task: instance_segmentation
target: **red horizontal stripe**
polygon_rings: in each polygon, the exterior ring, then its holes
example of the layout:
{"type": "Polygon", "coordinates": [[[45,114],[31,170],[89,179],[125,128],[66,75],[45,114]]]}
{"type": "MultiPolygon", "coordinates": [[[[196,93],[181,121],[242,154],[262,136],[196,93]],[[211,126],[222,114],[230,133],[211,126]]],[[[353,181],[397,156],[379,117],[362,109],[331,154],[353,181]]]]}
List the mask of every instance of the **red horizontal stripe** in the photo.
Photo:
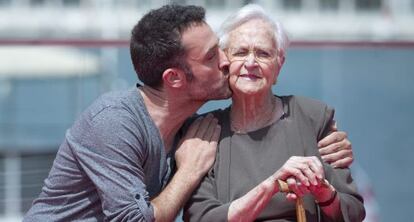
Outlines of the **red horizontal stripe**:
{"type": "Polygon", "coordinates": [[[414,48],[414,41],[293,41],[291,44],[292,47],[314,47],[318,48],[323,47],[340,47],[344,48],[353,47],[359,48],[360,47],[369,47],[374,48],[378,47],[389,48],[414,48]]]}
{"type": "Polygon", "coordinates": [[[112,40],[88,39],[0,39],[0,46],[17,46],[21,45],[38,46],[61,46],[84,47],[124,47],[129,46],[129,41],[127,40],[116,39],[112,40]]]}
{"type": "MultiPolygon", "coordinates": [[[[111,39],[107,40],[99,39],[0,39],[0,46],[17,46],[21,45],[38,46],[60,46],[83,47],[129,47],[129,40],[119,39],[111,39]]],[[[389,48],[414,48],[414,41],[326,41],[320,40],[322,41],[292,41],[290,47],[308,47],[312,48],[329,47],[338,47],[342,48],[355,47],[370,47],[374,48],[378,47],[389,48]]]]}

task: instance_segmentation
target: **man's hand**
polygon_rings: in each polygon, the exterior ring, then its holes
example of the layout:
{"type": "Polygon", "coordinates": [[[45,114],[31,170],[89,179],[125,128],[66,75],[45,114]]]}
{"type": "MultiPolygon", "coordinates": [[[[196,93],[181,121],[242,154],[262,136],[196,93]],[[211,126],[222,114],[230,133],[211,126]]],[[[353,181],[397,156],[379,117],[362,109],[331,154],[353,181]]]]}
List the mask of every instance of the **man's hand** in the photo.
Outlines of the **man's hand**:
{"type": "Polygon", "coordinates": [[[337,126],[334,120],[330,128],[331,133],[327,136],[318,142],[319,151],[322,159],[326,162],[330,164],[335,168],[341,168],[348,167],[352,164],[353,160],[352,143],[348,140],[346,132],[341,131],[337,131],[337,126]]]}
{"type": "Polygon", "coordinates": [[[188,176],[196,176],[197,180],[201,179],[213,165],[215,159],[216,151],[221,129],[216,118],[214,118],[212,114],[209,114],[205,117],[200,117],[195,121],[192,124],[189,128],[184,138],[181,140],[180,145],[175,154],[176,161],[178,170],[188,173],[188,176]]]}
{"type": "Polygon", "coordinates": [[[214,162],[218,141],[220,134],[220,127],[217,120],[210,114],[205,117],[201,117],[192,123],[185,136],[181,141],[179,146],[175,154],[175,158],[177,166],[177,170],[170,182],[162,192],[155,198],[151,202],[154,208],[154,214],[157,221],[173,221],[176,217],[179,211],[197,186],[203,177],[212,166],[214,162]]]}

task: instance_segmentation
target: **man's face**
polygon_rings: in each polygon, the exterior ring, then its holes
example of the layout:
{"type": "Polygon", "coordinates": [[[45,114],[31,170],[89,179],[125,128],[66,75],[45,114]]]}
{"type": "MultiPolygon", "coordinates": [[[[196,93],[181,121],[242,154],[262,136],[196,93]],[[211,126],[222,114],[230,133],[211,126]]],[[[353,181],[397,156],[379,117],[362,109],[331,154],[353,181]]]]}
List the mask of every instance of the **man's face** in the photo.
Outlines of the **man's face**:
{"type": "Polygon", "coordinates": [[[193,78],[189,82],[189,95],[192,99],[205,102],[209,100],[224,99],[231,97],[231,92],[228,85],[228,78],[227,71],[229,63],[225,55],[218,45],[218,38],[208,25],[204,23],[194,25],[186,30],[182,35],[182,43],[186,50],[186,60],[193,74],[193,78]]]}

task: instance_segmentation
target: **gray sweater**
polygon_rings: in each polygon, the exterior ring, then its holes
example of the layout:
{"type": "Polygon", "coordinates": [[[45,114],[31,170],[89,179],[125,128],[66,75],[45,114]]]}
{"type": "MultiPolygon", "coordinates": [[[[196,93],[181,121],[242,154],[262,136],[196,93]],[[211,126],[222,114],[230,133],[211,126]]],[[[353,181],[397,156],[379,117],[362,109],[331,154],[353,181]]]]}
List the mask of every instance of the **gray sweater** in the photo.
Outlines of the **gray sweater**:
{"type": "Polygon", "coordinates": [[[166,154],[160,134],[146,109],[138,89],[135,87],[126,91],[108,93],[102,96],[87,109],[67,132],[65,139],[60,147],[48,177],[45,181],[41,193],[23,220],[27,221],[154,221],[154,216],[153,208],[150,203],[150,199],[158,194],[166,184],[171,176],[172,154],[166,154]]]}
{"type": "MultiPolygon", "coordinates": [[[[241,197],[282,167],[285,162],[292,156],[319,156],[317,142],[326,136],[329,130],[330,123],[334,114],[333,110],[326,105],[318,101],[296,96],[279,97],[283,100],[283,115],[278,121],[261,129],[244,134],[239,134],[232,131],[230,127],[230,108],[213,112],[218,119],[222,127],[220,142],[217,151],[216,160],[213,167],[203,179],[200,185],[192,195],[185,208],[184,215],[185,221],[227,221],[228,210],[231,202],[241,197]]],[[[340,221],[353,222],[361,222],[365,214],[362,198],[358,193],[348,168],[335,169],[324,163],[325,177],[335,187],[340,197],[341,212],[343,217],[340,221]]],[[[275,222],[296,221],[295,203],[287,201],[284,194],[277,193],[254,221],[270,221],[275,222]]],[[[318,215],[318,207],[312,196],[308,195],[304,199],[304,205],[308,222],[325,221],[331,221],[322,213],[318,215]]]]}

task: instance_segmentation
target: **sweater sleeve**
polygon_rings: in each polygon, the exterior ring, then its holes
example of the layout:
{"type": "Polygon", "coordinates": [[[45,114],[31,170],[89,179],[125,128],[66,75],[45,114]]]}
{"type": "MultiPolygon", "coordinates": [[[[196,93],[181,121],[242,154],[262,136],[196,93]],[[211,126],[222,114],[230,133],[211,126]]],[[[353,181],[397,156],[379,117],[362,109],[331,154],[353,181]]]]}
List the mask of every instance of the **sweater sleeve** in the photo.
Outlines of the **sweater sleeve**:
{"type": "Polygon", "coordinates": [[[137,132],[127,111],[118,108],[115,112],[109,111],[114,108],[107,108],[95,116],[89,124],[89,128],[82,137],[80,141],[69,136],[67,139],[73,149],[74,154],[84,172],[90,179],[94,185],[100,198],[103,212],[107,220],[124,221],[154,221],[154,214],[145,183],[145,177],[143,167],[147,150],[143,142],[144,136],[137,132]]]}
{"type": "MultiPolygon", "coordinates": [[[[349,168],[333,168],[328,164],[324,164],[325,174],[328,180],[335,188],[337,190],[340,201],[340,205],[342,216],[343,221],[348,222],[355,222],[362,221],[365,216],[365,211],[363,203],[363,199],[361,195],[357,191],[356,185],[353,179],[349,168]]],[[[323,103],[321,115],[320,121],[319,119],[318,123],[317,136],[318,140],[324,138],[329,132],[330,125],[334,117],[334,110],[323,103]]],[[[323,221],[331,221],[326,217],[322,214],[323,221]]]]}
{"type": "MultiPolygon", "coordinates": [[[[357,189],[350,172],[349,168],[337,168],[333,169],[329,164],[325,164],[325,174],[330,183],[334,186],[338,193],[343,221],[348,222],[357,222],[362,221],[365,217],[365,212],[362,195],[358,194],[357,189]]],[[[326,217],[322,214],[323,221],[331,221],[326,217]]]]}
{"type": "MultiPolygon", "coordinates": [[[[219,200],[217,196],[217,187],[215,182],[214,167],[203,179],[199,186],[193,193],[184,208],[184,221],[207,221],[205,222],[214,221],[227,221],[228,211],[230,203],[224,203],[219,200]]],[[[216,159],[216,163],[219,157],[217,154],[216,159]]]]}

